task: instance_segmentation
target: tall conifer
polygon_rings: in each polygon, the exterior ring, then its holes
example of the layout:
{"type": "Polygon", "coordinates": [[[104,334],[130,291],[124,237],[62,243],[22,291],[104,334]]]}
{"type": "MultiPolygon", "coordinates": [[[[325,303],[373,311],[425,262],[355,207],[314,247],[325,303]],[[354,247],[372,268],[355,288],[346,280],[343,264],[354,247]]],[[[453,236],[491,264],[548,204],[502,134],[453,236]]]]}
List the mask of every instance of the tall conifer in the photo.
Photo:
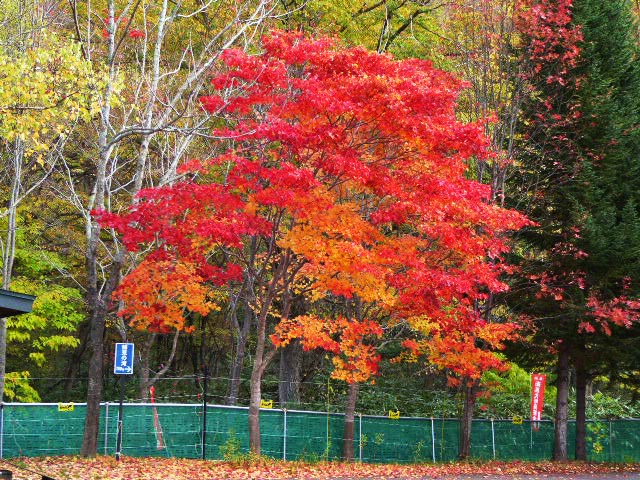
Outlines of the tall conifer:
{"type": "Polygon", "coordinates": [[[527,291],[520,308],[533,318],[535,336],[557,354],[558,396],[554,459],[566,459],[569,365],[576,370],[577,413],[576,458],[585,459],[585,404],[586,384],[594,367],[592,351],[596,348],[600,332],[610,334],[611,323],[624,325],[637,319],[637,304],[632,300],[640,291],[640,113],[640,67],[629,1],[577,0],[572,6],[569,2],[542,0],[532,10],[541,28],[529,34],[527,56],[531,66],[531,76],[533,93],[525,113],[521,161],[525,168],[522,181],[529,186],[527,208],[529,216],[540,225],[524,236],[522,287],[527,291]],[[544,27],[557,20],[561,14],[565,15],[565,28],[576,35],[576,49],[556,42],[544,27]]]}

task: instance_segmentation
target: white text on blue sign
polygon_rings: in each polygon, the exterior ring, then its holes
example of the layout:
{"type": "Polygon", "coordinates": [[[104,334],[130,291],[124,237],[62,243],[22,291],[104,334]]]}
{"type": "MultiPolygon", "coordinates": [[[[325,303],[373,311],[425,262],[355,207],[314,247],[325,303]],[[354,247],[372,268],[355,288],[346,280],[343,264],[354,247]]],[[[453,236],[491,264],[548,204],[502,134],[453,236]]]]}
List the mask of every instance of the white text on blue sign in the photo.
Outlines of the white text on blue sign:
{"type": "Polygon", "coordinates": [[[115,346],[114,374],[123,375],[128,375],[133,374],[134,354],[134,343],[116,343],[115,346]]]}

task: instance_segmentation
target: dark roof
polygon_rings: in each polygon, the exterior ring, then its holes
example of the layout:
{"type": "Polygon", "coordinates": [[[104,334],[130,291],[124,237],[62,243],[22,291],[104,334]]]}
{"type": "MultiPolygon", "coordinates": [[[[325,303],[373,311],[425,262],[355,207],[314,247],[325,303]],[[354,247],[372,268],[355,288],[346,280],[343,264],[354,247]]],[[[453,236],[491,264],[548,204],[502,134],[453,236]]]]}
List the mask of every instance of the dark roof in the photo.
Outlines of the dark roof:
{"type": "Polygon", "coordinates": [[[0,318],[31,312],[33,302],[36,297],[31,295],[23,294],[7,290],[0,289],[0,318]]]}

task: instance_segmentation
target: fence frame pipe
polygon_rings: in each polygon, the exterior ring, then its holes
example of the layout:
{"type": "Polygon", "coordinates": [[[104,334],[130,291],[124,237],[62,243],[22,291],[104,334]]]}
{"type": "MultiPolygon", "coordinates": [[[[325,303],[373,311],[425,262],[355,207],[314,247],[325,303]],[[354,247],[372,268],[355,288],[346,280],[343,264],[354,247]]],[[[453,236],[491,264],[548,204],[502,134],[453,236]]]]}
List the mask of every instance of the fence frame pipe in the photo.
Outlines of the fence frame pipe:
{"type": "Polygon", "coordinates": [[[287,408],[283,409],[283,460],[287,461],[286,460],[287,438],[287,408]]]}
{"type": "Polygon", "coordinates": [[[4,459],[4,403],[0,401],[0,459],[4,459]]]}
{"type": "Polygon", "coordinates": [[[432,455],[433,463],[436,463],[436,456],[435,435],[435,424],[434,419],[435,418],[431,417],[431,427],[432,447],[432,455]]]}
{"type": "Polygon", "coordinates": [[[491,423],[492,443],[492,447],[493,459],[497,458],[496,457],[496,449],[495,436],[494,419],[491,419],[491,423]]]}
{"type": "Polygon", "coordinates": [[[362,415],[360,412],[359,415],[359,462],[362,463],[363,457],[363,447],[362,428],[362,415]]]}

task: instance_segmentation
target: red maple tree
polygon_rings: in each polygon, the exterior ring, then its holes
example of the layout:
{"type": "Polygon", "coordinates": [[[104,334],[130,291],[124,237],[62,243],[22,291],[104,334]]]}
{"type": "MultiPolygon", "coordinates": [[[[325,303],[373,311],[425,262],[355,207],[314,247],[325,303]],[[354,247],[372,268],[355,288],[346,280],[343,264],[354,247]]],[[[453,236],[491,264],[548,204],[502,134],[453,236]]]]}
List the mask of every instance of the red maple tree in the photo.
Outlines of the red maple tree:
{"type": "MultiPolygon", "coordinates": [[[[438,352],[440,366],[471,364],[487,354],[462,339],[483,336],[496,347],[512,327],[489,326],[475,313],[474,303],[489,291],[507,288],[498,278],[503,268],[498,258],[508,249],[502,234],[527,223],[522,216],[489,203],[490,188],[465,177],[468,158],[490,155],[480,125],[462,123],[455,118],[456,98],[464,83],[421,60],[398,60],[358,48],[345,48],[331,39],[309,39],[300,34],[275,31],[262,39],[263,52],[255,56],[233,49],[223,55],[223,71],[211,81],[216,92],[201,99],[204,108],[220,115],[227,125],[213,133],[228,143],[229,153],[210,160],[189,162],[182,170],[191,180],[140,192],[139,202],[123,215],[102,215],[102,221],[120,231],[129,250],[152,245],[153,251],[139,268],[155,274],[147,276],[155,294],[128,293],[127,280],[119,292],[126,305],[124,312],[139,327],[163,328],[158,322],[162,313],[178,304],[182,310],[203,313],[230,290],[246,297],[256,315],[256,338],[249,413],[251,450],[260,453],[259,408],[262,376],[278,345],[299,337],[305,346],[335,352],[335,376],[350,382],[366,381],[377,370],[378,357],[370,341],[381,333],[380,321],[409,323],[429,351],[438,352]],[[292,298],[302,293],[314,303],[328,297],[365,304],[374,315],[328,315],[320,309],[303,316],[291,318],[292,298]],[[202,303],[195,308],[189,295],[184,294],[180,271],[192,281],[202,303]],[[277,335],[269,339],[267,332],[278,323],[277,335]]],[[[171,328],[182,328],[174,319],[171,328]]]]}

